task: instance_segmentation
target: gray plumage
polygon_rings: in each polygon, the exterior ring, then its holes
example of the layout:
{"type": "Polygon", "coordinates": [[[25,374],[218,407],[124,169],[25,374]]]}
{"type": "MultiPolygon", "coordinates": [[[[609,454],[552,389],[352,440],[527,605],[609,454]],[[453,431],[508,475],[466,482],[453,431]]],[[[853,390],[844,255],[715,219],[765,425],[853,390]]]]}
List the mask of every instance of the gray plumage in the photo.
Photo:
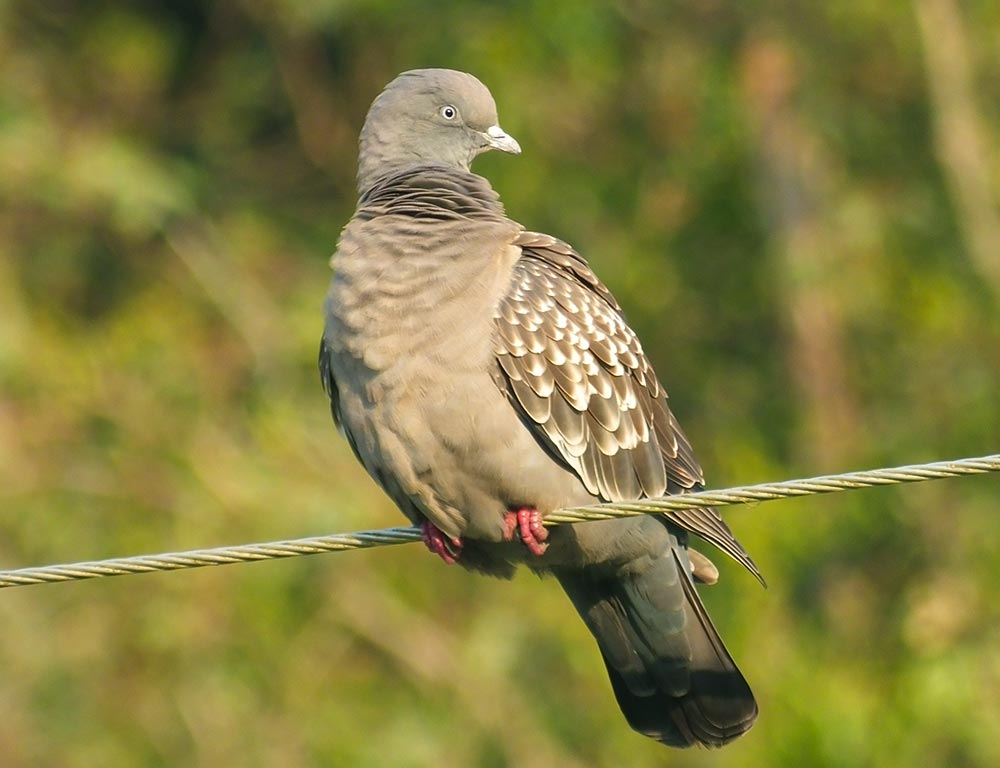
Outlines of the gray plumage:
{"type": "Polygon", "coordinates": [[[669,745],[722,745],[748,730],[758,713],[751,691],[719,638],[697,594],[693,577],[711,584],[718,575],[710,560],[686,547],[689,531],[716,545],[760,577],[759,571],[713,508],[554,528],[540,557],[511,538],[505,520],[511,511],[529,507],[540,512],[601,500],[622,501],[702,488],[703,476],[690,445],[668,407],[666,394],[614,297],[572,247],[548,235],[530,232],[509,219],[487,180],[468,171],[474,156],[490,149],[519,152],[516,142],[500,130],[490,91],[471,75],[447,70],[417,70],[399,75],[373,103],[360,138],[358,210],[343,231],[335,256],[320,357],[321,374],[336,419],[363,465],[415,525],[428,521],[451,539],[462,540],[461,565],[506,578],[519,563],[556,576],[597,640],[622,710],[632,727],[669,745]]]}

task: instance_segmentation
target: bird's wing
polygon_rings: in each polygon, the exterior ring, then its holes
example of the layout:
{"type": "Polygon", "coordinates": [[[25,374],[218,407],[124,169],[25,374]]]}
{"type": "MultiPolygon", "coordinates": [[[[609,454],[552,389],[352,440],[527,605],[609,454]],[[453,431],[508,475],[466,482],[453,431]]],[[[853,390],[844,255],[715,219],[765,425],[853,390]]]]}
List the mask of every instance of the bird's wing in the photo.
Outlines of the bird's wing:
{"type": "MultiPolygon", "coordinates": [[[[523,251],[514,268],[511,286],[496,311],[495,353],[498,365],[494,379],[543,448],[578,475],[590,493],[604,501],[623,501],[685,492],[703,487],[703,475],[689,443],[667,404],[667,395],[616,301],[582,257],[566,244],[542,233],[522,232],[514,242],[523,251]]],[[[667,518],[722,549],[760,578],[757,567],[713,508],[667,512],[667,518]]]]}
{"type": "Polygon", "coordinates": [[[332,369],[331,360],[331,354],[325,334],[320,343],[318,362],[321,381],[323,387],[330,400],[331,413],[335,424],[339,431],[344,434],[355,456],[363,466],[367,466],[359,451],[355,441],[349,431],[344,426],[340,411],[340,399],[338,385],[332,369]]]}

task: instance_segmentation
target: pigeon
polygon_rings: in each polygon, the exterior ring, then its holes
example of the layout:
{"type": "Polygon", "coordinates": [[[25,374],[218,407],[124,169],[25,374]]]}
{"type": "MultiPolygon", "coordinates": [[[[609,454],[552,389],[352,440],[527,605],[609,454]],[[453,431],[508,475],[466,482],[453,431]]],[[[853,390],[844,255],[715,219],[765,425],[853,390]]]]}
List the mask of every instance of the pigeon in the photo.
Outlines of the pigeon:
{"type": "Polygon", "coordinates": [[[707,557],[689,547],[690,533],[716,546],[764,582],[757,567],[715,510],[703,508],[545,528],[546,514],[563,507],[651,498],[702,489],[703,473],[667,401],[667,395],[616,299],[577,251],[556,237],[528,230],[510,218],[488,180],[469,171],[474,157],[491,150],[519,155],[520,144],[500,127],[492,93],[471,74],[445,69],[418,69],[399,74],[373,101],[359,137],[358,205],[337,243],[318,364],[334,418],[360,463],[416,527],[428,548],[447,563],[507,579],[519,564],[556,578],[598,643],[618,704],[631,727],[666,746],[722,746],[748,731],[758,715],[755,699],[698,597],[695,582],[714,583],[719,572],[707,557]]]}

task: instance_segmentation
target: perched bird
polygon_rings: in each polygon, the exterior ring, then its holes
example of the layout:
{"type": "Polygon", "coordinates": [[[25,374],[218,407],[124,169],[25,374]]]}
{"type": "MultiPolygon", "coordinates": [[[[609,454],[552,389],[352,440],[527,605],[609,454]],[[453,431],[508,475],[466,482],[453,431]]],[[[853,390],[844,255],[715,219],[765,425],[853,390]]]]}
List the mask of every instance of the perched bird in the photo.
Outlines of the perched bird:
{"type": "Polygon", "coordinates": [[[518,563],[556,577],[596,639],[622,711],[633,728],[669,746],[723,745],[750,729],[758,713],[753,694],[713,626],[693,581],[714,582],[718,574],[710,560],[688,547],[689,532],[713,543],[761,578],[757,568],[714,509],[704,508],[545,529],[545,514],[562,507],[682,493],[703,487],[703,476],[690,445],[667,404],[667,396],[615,298],[576,251],[555,237],[530,231],[509,218],[488,180],[469,171],[474,157],[491,149],[520,154],[519,144],[499,127],[495,102],[487,88],[471,74],[443,69],[422,69],[399,74],[372,103],[360,136],[357,212],[343,230],[334,258],[318,365],[335,419],[363,466],[423,534],[426,545],[446,562],[508,579],[518,563]]]}

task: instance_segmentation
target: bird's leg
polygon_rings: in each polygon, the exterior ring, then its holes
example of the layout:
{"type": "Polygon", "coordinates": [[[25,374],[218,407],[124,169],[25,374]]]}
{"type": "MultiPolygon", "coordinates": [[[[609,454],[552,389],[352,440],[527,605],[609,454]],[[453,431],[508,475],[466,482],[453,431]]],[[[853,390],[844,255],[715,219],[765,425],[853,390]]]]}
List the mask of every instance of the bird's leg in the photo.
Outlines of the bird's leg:
{"type": "Polygon", "coordinates": [[[430,521],[425,519],[421,523],[420,527],[423,541],[428,550],[437,555],[447,564],[451,565],[456,563],[461,553],[463,545],[461,539],[449,537],[430,521]]]}
{"type": "Polygon", "coordinates": [[[509,541],[513,539],[515,532],[519,533],[522,542],[533,555],[540,556],[544,554],[548,546],[545,542],[549,534],[542,521],[542,517],[538,510],[530,508],[520,508],[507,514],[504,519],[505,527],[504,540],[509,541]]]}

